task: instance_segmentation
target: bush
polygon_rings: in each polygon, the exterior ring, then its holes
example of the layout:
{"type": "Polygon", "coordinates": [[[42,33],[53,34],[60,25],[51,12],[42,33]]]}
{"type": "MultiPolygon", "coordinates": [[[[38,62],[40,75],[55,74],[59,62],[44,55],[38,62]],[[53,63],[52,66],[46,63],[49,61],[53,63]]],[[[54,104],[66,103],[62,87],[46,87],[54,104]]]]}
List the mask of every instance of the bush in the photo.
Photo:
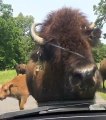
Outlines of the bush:
{"type": "Polygon", "coordinates": [[[101,45],[97,46],[99,47],[93,48],[93,54],[95,62],[99,63],[103,58],[106,58],[106,45],[104,44],[101,45]]]}

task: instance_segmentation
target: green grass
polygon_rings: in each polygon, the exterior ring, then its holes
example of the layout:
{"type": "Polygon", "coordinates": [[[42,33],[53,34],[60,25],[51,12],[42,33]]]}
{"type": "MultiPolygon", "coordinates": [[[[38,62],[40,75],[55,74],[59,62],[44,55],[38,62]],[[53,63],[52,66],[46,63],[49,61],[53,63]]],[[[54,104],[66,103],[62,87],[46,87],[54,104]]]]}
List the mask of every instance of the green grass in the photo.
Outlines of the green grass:
{"type": "Polygon", "coordinates": [[[13,79],[16,75],[16,71],[14,70],[7,70],[3,71],[0,71],[0,84],[3,84],[13,79]]]}
{"type": "Polygon", "coordinates": [[[106,79],[104,85],[105,83],[105,89],[103,89],[103,84],[102,82],[101,87],[99,91],[98,92],[101,97],[105,100],[106,100],[106,79]]]}
{"type": "Polygon", "coordinates": [[[99,94],[105,101],[106,99],[106,93],[104,92],[99,92],[99,94]]]}

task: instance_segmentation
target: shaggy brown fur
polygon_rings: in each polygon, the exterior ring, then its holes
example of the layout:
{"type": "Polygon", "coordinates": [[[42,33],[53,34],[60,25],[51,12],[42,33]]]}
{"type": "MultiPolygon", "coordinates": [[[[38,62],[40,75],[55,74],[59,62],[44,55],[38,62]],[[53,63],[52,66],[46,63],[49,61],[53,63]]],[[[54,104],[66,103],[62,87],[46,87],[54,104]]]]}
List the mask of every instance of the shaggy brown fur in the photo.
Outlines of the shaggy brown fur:
{"type": "Polygon", "coordinates": [[[88,36],[82,32],[85,31],[85,27],[88,27],[89,25],[89,23],[86,18],[82,13],[77,10],[75,10],[68,8],[63,8],[48,15],[48,16],[47,20],[45,20],[41,29],[41,37],[45,38],[45,40],[55,42],[57,45],[59,42],[59,45],[70,50],[77,52],[87,57],[88,55],[91,59],[92,57],[91,53],[90,49],[91,49],[88,43],[87,44],[88,36]],[[83,49],[81,48],[83,45],[83,49]],[[86,51],[87,49],[87,53],[86,51]],[[75,49],[76,48],[78,49],[75,49]],[[84,49],[86,50],[83,50],[84,49]]]}
{"type": "Polygon", "coordinates": [[[44,45],[40,46],[40,55],[43,59],[42,61],[40,58],[41,65],[45,67],[44,68],[36,73],[36,68],[38,60],[34,59],[34,55],[37,56],[36,52],[32,54],[31,60],[28,64],[27,78],[27,82],[29,89],[30,92],[38,102],[43,102],[59,100],[70,100],[93,99],[96,90],[98,85],[99,85],[101,78],[100,80],[98,79],[99,73],[96,66],[92,55],[91,48],[88,42],[88,35],[86,35],[83,31],[86,29],[84,28],[89,26],[89,23],[85,16],[80,12],[78,10],[74,10],[70,8],[63,8],[61,9],[53,12],[49,14],[47,18],[44,22],[41,28],[40,32],[40,36],[44,38],[47,43],[44,45]],[[58,45],[64,48],[77,53],[81,54],[83,57],[70,53],[50,45],[52,43],[58,45]],[[40,78],[38,77],[41,76],[40,78]]]}

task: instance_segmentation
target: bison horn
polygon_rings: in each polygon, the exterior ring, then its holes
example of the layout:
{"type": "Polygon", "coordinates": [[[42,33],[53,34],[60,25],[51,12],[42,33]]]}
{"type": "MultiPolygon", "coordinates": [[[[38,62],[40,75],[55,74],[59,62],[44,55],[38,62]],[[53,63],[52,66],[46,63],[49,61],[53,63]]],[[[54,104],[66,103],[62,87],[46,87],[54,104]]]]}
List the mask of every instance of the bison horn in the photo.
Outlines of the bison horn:
{"type": "Polygon", "coordinates": [[[33,23],[31,27],[31,36],[33,37],[34,41],[35,41],[41,45],[43,45],[45,43],[43,38],[37,35],[36,30],[35,31],[36,26],[40,25],[41,24],[37,24],[33,23]]]}
{"type": "Polygon", "coordinates": [[[95,25],[96,24],[92,22],[89,27],[90,29],[94,29],[95,25]]]}

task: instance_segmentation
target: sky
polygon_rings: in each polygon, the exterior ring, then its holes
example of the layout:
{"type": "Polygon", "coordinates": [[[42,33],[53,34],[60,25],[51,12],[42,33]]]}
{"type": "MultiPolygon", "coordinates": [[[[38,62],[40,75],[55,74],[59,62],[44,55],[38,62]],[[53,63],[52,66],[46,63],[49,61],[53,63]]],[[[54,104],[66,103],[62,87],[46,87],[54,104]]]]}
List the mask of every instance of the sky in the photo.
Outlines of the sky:
{"type": "MultiPolygon", "coordinates": [[[[95,22],[97,16],[94,15],[93,6],[93,5],[97,5],[100,0],[4,0],[2,1],[6,4],[11,4],[13,9],[13,15],[16,16],[21,12],[24,14],[22,15],[31,15],[35,18],[35,22],[37,22],[38,23],[43,21],[49,12],[54,11],[52,10],[56,10],[63,7],[71,7],[77,9],[78,9],[85,14],[89,21],[91,22],[95,22]]],[[[102,40],[102,42],[106,43],[106,40],[102,40]]],[[[106,31],[105,27],[103,30],[104,31],[106,31]]]]}

